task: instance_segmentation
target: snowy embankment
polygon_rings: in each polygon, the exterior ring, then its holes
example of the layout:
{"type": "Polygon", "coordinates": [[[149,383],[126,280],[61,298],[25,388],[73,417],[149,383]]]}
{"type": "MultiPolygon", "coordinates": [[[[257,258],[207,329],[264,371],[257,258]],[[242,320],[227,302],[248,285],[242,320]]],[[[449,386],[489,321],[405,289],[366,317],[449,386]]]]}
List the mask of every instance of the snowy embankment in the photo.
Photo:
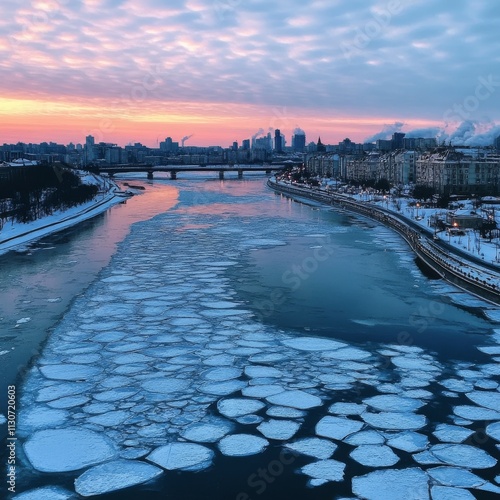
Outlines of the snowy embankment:
{"type": "Polygon", "coordinates": [[[6,223],[0,231],[0,255],[5,253],[10,250],[21,247],[26,244],[52,233],[65,229],[78,223],[91,218],[105,211],[110,207],[123,201],[123,196],[120,196],[121,191],[115,183],[109,179],[92,174],[81,172],[81,179],[82,183],[98,185],[99,192],[94,199],[86,203],[64,210],[55,211],[52,215],[44,217],[28,223],[6,223]]]}

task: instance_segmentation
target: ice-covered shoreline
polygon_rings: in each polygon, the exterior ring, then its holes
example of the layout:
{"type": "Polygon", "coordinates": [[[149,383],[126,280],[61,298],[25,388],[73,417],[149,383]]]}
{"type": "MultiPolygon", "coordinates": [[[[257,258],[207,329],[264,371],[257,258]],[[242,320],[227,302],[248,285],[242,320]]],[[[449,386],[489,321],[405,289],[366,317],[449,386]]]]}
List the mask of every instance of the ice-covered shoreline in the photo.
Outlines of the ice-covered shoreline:
{"type": "Polygon", "coordinates": [[[98,184],[101,192],[91,201],[71,208],[67,210],[57,211],[51,215],[36,220],[25,224],[19,223],[12,224],[7,222],[0,231],[0,255],[4,254],[11,250],[22,248],[26,245],[46,236],[70,227],[96,216],[104,212],[109,208],[124,201],[123,194],[120,189],[112,180],[91,174],[82,177],[83,182],[98,184]]]}

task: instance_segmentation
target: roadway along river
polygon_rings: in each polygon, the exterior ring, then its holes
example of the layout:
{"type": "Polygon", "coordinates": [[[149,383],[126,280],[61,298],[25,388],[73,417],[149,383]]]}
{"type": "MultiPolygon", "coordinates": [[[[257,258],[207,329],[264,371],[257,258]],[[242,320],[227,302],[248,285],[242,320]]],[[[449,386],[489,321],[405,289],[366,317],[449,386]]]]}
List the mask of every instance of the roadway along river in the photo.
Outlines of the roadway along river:
{"type": "MultiPolygon", "coordinates": [[[[498,490],[499,427],[500,337],[491,307],[421,273],[404,241],[390,230],[368,220],[322,207],[297,203],[271,192],[260,174],[222,181],[197,175],[175,181],[158,179],[145,183],[146,192],[111,210],[104,216],[36,244],[28,250],[0,257],[0,277],[2,330],[0,341],[2,380],[9,386],[19,372],[18,493],[36,487],[65,489],[83,494],[103,493],[119,471],[127,470],[116,485],[134,484],[149,476],[151,481],[111,495],[107,498],[255,498],[331,498],[354,495],[371,499],[390,484],[395,497],[436,498],[447,493],[466,494],[465,487],[478,499],[498,490]]],[[[6,387],[0,414],[5,414],[6,387]]]]}

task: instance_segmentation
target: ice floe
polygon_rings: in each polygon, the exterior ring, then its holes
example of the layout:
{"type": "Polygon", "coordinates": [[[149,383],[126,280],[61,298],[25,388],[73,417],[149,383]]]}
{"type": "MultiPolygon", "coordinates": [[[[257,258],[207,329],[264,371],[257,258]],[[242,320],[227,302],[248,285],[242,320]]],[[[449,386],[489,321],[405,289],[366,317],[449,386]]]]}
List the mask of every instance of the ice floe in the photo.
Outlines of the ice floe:
{"type": "Polygon", "coordinates": [[[369,406],[378,410],[386,412],[409,412],[416,411],[425,404],[414,399],[402,397],[398,395],[378,395],[364,400],[362,401],[369,406]]]}
{"type": "Polygon", "coordinates": [[[482,420],[500,420],[500,412],[496,411],[492,409],[482,407],[470,405],[461,405],[453,407],[453,413],[458,416],[464,419],[475,421],[482,420]]]}
{"type": "Polygon", "coordinates": [[[189,441],[211,443],[219,441],[223,437],[232,431],[234,427],[230,422],[218,420],[213,423],[195,423],[188,426],[181,432],[181,436],[185,439],[189,441]]]}
{"type": "Polygon", "coordinates": [[[420,500],[430,499],[429,494],[428,475],[418,467],[398,470],[385,470],[375,471],[363,476],[357,476],[352,479],[352,490],[354,494],[361,498],[368,500],[399,500],[407,498],[417,498],[420,500]]]}
{"type": "Polygon", "coordinates": [[[427,448],[428,444],[429,444],[427,436],[416,432],[410,431],[406,431],[393,435],[387,435],[387,444],[392,447],[398,449],[411,453],[422,451],[427,448]]]}
{"type": "Polygon", "coordinates": [[[266,405],[263,402],[255,399],[237,398],[225,399],[218,401],[217,406],[218,409],[221,414],[229,418],[234,418],[239,417],[260,411],[266,405]]]}
{"type": "Polygon", "coordinates": [[[75,480],[75,489],[78,494],[87,497],[87,496],[100,495],[114,491],[120,490],[147,482],[163,474],[163,471],[157,467],[143,462],[122,459],[91,467],[75,480]]]}
{"type": "Polygon", "coordinates": [[[343,480],[344,476],[344,471],[346,466],[344,463],[331,459],[327,459],[314,462],[305,466],[300,469],[301,473],[311,477],[309,484],[312,486],[319,486],[328,482],[339,482],[343,480]]]}
{"type": "Polygon", "coordinates": [[[500,422],[496,422],[488,425],[485,430],[487,435],[500,442],[500,422]]]}
{"type": "Polygon", "coordinates": [[[306,351],[327,351],[339,349],[343,347],[347,347],[347,344],[339,342],[334,340],[322,338],[312,337],[297,337],[283,340],[282,343],[287,346],[297,350],[306,351]]]}
{"type": "Polygon", "coordinates": [[[447,424],[438,424],[433,432],[434,436],[442,442],[455,443],[461,443],[471,436],[475,432],[464,427],[447,424]]]}
{"type": "Polygon", "coordinates": [[[324,416],[317,424],[315,430],[317,435],[333,439],[340,440],[351,434],[358,432],[364,425],[362,422],[341,417],[329,416],[324,416]]]}
{"type": "Polygon", "coordinates": [[[300,390],[293,390],[289,391],[285,391],[266,397],[267,401],[275,405],[286,406],[299,409],[308,409],[322,405],[322,401],[319,397],[300,390]]]}
{"type": "Polygon", "coordinates": [[[350,454],[351,458],[364,466],[375,467],[386,467],[394,465],[399,461],[399,457],[392,451],[390,447],[383,445],[375,445],[369,444],[367,445],[361,445],[354,449],[350,454]]]}
{"type": "Polygon", "coordinates": [[[194,443],[175,442],[157,448],[147,456],[148,460],[167,470],[184,470],[195,471],[202,470],[210,466],[212,463],[214,452],[205,446],[194,443]]]}
{"type": "Polygon", "coordinates": [[[484,450],[469,445],[461,444],[438,444],[431,447],[429,450],[432,454],[444,463],[455,466],[468,467],[476,469],[484,469],[496,466],[497,460],[495,459],[484,450]]]}
{"type": "Polygon", "coordinates": [[[488,391],[474,391],[466,394],[466,396],[472,401],[480,406],[491,409],[496,411],[500,410],[500,392],[488,391]]]}
{"type": "Polygon", "coordinates": [[[15,496],[15,500],[68,500],[74,498],[74,492],[71,492],[61,487],[55,486],[46,486],[44,487],[37,488],[20,493],[15,496]]]}
{"type": "Polygon", "coordinates": [[[410,413],[386,412],[375,413],[365,412],[360,416],[367,424],[378,429],[393,430],[416,430],[420,429],[426,425],[427,421],[425,415],[410,413]]]}
{"type": "Polygon", "coordinates": [[[468,490],[459,488],[452,487],[448,487],[436,485],[437,486],[432,486],[431,491],[432,500],[473,500],[476,498],[468,490]]]}
{"type": "Polygon", "coordinates": [[[333,404],[329,407],[328,412],[339,415],[359,415],[363,413],[366,409],[366,405],[362,404],[353,403],[345,402],[338,402],[333,404]]]}
{"type": "Polygon", "coordinates": [[[286,420],[277,420],[271,419],[271,420],[262,422],[257,428],[265,437],[269,439],[280,440],[289,440],[296,434],[300,427],[300,423],[294,421],[286,420]]]}
{"type": "Polygon", "coordinates": [[[266,439],[250,434],[232,434],[221,439],[218,444],[221,453],[227,456],[247,456],[260,453],[267,447],[269,443],[266,439]]]}
{"type": "Polygon", "coordinates": [[[315,438],[305,438],[286,444],[286,448],[290,449],[298,453],[313,457],[319,459],[326,459],[331,457],[337,448],[337,445],[328,440],[314,437],[315,438]]]}
{"type": "Polygon", "coordinates": [[[42,366],[40,369],[41,373],[48,379],[60,380],[75,381],[82,380],[86,381],[100,374],[101,369],[97,367],[79,364],[71,364],[66,364],[50,365],[42,366]]]}
{"type": "Polygon", "coordinates": [[[63,429],[48,429],[37,431],[24,443],[24,448],[27,458],[35,469],[42,472],[63,472],[79,470],[85,467],[106,461],[116,456],[116,451],[111,441],[103,435],[90,430],[71,428],[63,429]]]}

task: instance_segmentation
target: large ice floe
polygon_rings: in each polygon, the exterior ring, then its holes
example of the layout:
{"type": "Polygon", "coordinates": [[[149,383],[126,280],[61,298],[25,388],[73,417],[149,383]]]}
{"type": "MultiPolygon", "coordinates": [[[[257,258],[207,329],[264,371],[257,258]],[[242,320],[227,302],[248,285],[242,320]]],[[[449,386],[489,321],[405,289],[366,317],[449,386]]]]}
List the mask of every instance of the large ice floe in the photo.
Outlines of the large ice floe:
{"type": "Polygon", "coordinates": [[[76,494],[60,487],[55,478],[58,472],[75,481],[75,491],[82,496],[99,495],[156,481],[171,474],[209,473],[222,459],[242,463],[245,458],[282,449],[301,457],[293,469],[311,487],[350,482],[353,494],[362,499],[441,498],[468,498],[469,490],[494,491],[499,487],[491,482],[491,472],[497,464],[498,451],[471,439],[479,422],[487,420],[486,435],[496,443],[500,442],[500,420],[498,354],[499,334],[494,345],[482,346],[481,354],[493,358],[482,365],[459,363],[443,366],[436,355],[417,346],[391,343],[365,347],[350,342],[292,333],[262,323],[237,296],[229,278],[243,253],[285,244],[288,237],[308,230],[307,226],[283,226],[279,241],[273,236],[274,226],[252,225],[252,237],[218,216],[204,215],[203,228],[177,231],[199,217],[181,211],[168,213],[134,227],[98,280],[79,297],[58,325],[28,375],[22,389],[19,435],[26,457],[25,467],[55,484],[22,492],[18,498],[64,498],[76,494]],[[438,419],[433,407],[436,389],[448,393],[439,396],[449,403],[438,419]],[[196,250],[206,240],[202,255],[196,250]]]}

